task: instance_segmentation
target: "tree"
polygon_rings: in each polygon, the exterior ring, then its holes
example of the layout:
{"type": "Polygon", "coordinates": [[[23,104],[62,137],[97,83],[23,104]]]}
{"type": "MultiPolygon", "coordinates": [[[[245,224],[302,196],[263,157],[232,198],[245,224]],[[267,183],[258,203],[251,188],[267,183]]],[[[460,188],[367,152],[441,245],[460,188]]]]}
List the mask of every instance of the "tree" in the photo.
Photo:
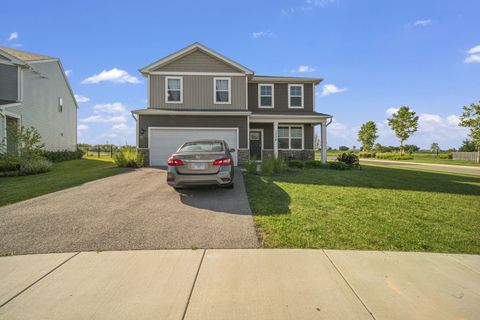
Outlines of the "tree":
{"type": "Polygon", "coordinates": [[[430,149],[432,153],[436,153],[437,157],[438,156],[440,149],[439,144],[435,142],[433,142],[430,147],[430,149]]]}
{"type": "Polygon", "coordinates": [[[462,143],[461,147],[459,149],[460,152],[473,152],[476,150],[476,146],[475,145],[471,140],[467,139],[465,139],[462,143]]]}
{"type": "Polygon", "coordinates": [[[399,110],[392,115],[393,116],[387,120],[389,125],[395,133],[400,142],[400,154],[402,155],[404,150],[403,143],[414,133],[418,130],[418,120],[419,118],[413,110],[412,112],[408,106],[402,106],[399,110]]]}
{"type": "Polygon", "coordinates": [[[375,122],[371,121],[368,121],[362,125],[360,130],[358,133],[358,141],[362,143],[362,146],[364,151],[371,151],[375,143],[375,141],[378,137],[377,132],[377,128],[375,122]]]}
{"type": "Polygon", "coordinates": [[[475,145],[476,149],[480,151],[480,100],[477,104],[473,103],[469,106],[464,106],[462,115],[460,117],[460,121],[459,126],[466,127],[470,129],[469,135],[472,139],[472,143],[475,145]]]}
{"type": "Polygon", "coordinates": [[[376,152],[380,153],[384,152],[384,148],[383,147],[380,143],[376,143],[374,148],[376,152]]]}
{"type": "Polygon", "coordinates": [[[349,149],[349,147],[345,146],[340,146],[339,149],[339,151],[348,151],[349,149]]]}

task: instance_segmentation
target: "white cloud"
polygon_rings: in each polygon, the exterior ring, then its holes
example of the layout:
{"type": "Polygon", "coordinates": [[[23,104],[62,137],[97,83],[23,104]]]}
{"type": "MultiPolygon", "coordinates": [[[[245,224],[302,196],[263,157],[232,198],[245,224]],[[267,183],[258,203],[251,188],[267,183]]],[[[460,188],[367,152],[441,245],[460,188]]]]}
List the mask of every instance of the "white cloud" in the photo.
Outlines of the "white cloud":
{"type": "Polygon", "coordinates": [[[258,38],[256,39],[261,38],[272,37],[273,35],[273,33],[269,31],[259,31],[257,32],[253,32],[252,35],[253,38],[258,38]]]}
{"type": "Polygon", "coordinates": [[[89,126],[85,124],[80,124],[77,126],[77,130],[79,131],[83,131],[88,130],[89,126]]]}
{"type": "Polygon", "coordinates": [[[464,63],[468,64],[471,63],[480,63],[480,45],[476,45],[478,46],[473,47],[467,51],[468,56],[465,58],[464,63]]]}
{"type": "Polygon", "coordinates": [[[398,108],[390,107],[392,108],[388,108],[386,111],[386,114],[389,116],[393,115],[394,113],[398,112],[399,109],[398,108]]]}
{"type": "Polygon", "coordinates": [[[413,26],[426,26],[431,24],[432,22],[432,20],[428,19],[424,20],[418,20],[413,23],[413,26]]]}
{"type": "Polygon", "coordinates": [[[475,54],[480,53],[480,45],[478,45],[472,48],[467,51],[468,54],[475,54]]]}
{"type": "Polygon", "coordinates": [[[17,32],[12,32],[9,36],[8,41],[15,40],[13,39],[18,39],[19,35],[19,33],[17,32]]]}
{"type": "Polygon", "coordinates": [[[317,7],[325,7],[328,5],[333,4],[337,2],[337,0],[306,0],[305,3],[304,7],[301,9],[307,9],[317,7]]]}
{"type": "Polygon", "coordinates": [[[460,118],[458,116],[454,115],[451,115],[447,117],[446,120],[449,125],[454,125],[458,126],[458,125],[460,122],[460,118]]]}
{"type": "Polygon", "coordinates": [[[130,128],[124,123],[118,123],[120,124],[116,124],[112,126],[112,130],[124,130],[130,128]]]}
{"type": "Polygon", "coordinates": [[[340,93],[348,90],[346,89],[348,88],[338,88],[333,84],[326,84],[325,86],[324,84],[322,91],[321,96],[327,96],[333,94],[340,93]]]}
{"type": "Polygon", "coordinates": [[[115,103],[97,104],[92,108],[94,109],[94,113],[124,113],[126,110],[126,108],[122,103],[118,102],[113,102],[115,103]]]}
{"type": "Polygon", "coordinates": [[[465,58],[464,63],[468,63],[466,64],[473,63],[480,63],[480,54],[472,54],[474,55],[470,55],[465,58]]]}
{"type": "Polygon", "coordinates": [[[293,70],[293,72],[304,73],[308,73],[317,71],[311,66],[305,65],[301,65],[295,70],[293,70]]]}
{"type": "Polygon", "coordinates": [[[69,70],[65,70],[65,75],[68,77],[71,73],[72,75],[72,71],[70,68],[69,70]]]}
{"type": "Polygon", "coordinates": [[[77,102],[80,103],[88,102],[91,100],[88,97],[80,95],[75,94],[74,96],[77,102]]]}
{"type": "Polygon", "coordinates": [[[81,122],[92,123],[123,123],[127,121],[127,119],[126,115],[108,116],[109,115],[95,114],[80,120],[81,122]]]}
{"type": "Polygon", "coordinates": [[[130,83],[135,84],[142,83],[137,78],[129,74],[127,71],[115,68],[109,70],[104,70],[98,74],[96,74],[83,80],[81,84],[96,84],[102,82],[107,81],[115,83],[130,83]]]}

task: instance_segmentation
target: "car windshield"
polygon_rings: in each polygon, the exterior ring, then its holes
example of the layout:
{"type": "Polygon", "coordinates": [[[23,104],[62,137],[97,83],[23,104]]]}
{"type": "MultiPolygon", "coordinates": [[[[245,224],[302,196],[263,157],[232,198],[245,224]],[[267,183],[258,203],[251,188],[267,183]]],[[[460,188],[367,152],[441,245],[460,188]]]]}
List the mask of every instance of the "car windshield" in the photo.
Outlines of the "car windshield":
{"type": "Polygon", "coordinates": [[[190,152],[220,152],[224,151],[223,147],[221,142],[207,141],[200,141],[198,142],[188,142],[183,145],[180,149],[179,151],[190,152]]]}

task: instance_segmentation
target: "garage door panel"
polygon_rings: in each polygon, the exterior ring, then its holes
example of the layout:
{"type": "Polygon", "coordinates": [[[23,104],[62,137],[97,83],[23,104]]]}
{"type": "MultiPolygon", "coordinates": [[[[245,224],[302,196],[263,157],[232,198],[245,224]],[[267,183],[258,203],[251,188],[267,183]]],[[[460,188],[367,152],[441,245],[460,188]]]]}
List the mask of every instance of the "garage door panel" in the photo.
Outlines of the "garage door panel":
{"type": "MultiPolygon", "coordinates": [[[[204,139],[218,139],[226,141],[230,148],[238,149],[238,130],[234,128],[207,128],[149,128],[150,161],[150,165],[155,166],[163,166],[167,165],[167,160],[184,142],[193,140],[204,139]]],[[[233,154],[235,166],[237,164],[237,151],[233,154]]]]}

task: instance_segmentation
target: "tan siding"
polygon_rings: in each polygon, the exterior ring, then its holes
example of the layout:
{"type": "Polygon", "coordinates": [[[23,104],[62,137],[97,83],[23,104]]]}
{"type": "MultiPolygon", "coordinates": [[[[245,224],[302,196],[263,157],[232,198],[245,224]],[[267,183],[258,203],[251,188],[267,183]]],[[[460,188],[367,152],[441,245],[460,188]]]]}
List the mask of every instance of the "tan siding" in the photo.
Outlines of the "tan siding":
{"type": "Polygon", "coordinates": [[[246,108],[245,77],[241,76],[230,77],[231,81],[231,94],[232,104],[214,104],[213,83],[214,76],[203,76],[195,75],[183,76],[183,104],[173,103],[165,103],[165,76],[161,75],[152,75],[150,78],[150,108],[164,108],[180,110],[185,109],[211,110],[222,109],[243,110],[246,108]]]}
{"type": "Polygon", "coordinates": [[[293,114],[301,114],[304,112],[310,112],[314,111],[312,89],[313,91],[313,84],[304,84],[304,109],[288,109],[288,84],[284,83],[274,83],[274,108],[258,108],[258,83],[249,83],[248,86],[248,106],[250,111],[257,112],[267,113],[286,112],[290,112],[293,114]]]}
{"type": "Polygon", "coordinates": [[[197,50],[172,62],[163,66],[158,67],[153,71],[163,71],[186,72],[241,72],[241,71],[199,50],[197,50]]]}

